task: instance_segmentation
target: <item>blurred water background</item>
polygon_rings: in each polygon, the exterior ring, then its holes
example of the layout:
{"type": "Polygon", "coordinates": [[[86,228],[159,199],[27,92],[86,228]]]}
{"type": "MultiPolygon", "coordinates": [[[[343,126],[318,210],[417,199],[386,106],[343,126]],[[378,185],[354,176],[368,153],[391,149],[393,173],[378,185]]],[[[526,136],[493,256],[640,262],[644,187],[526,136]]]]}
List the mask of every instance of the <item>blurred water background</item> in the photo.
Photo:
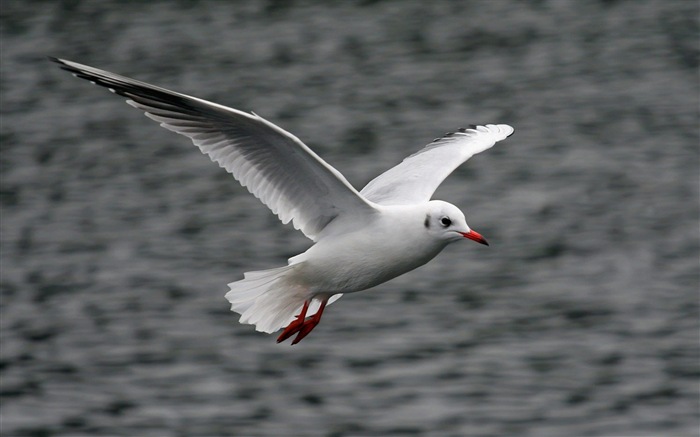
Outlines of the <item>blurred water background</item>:
{"type": "Polygon", "coordinates": [[[699,198],[698,1],[357,1],[353,2],[219,1],[4,1],[2,5],[1,246],[0,368],[3,436],[698,436],[699,419],[699,198]],[[456,171],[435,195],[465,209],[470,225],[491,241],[490,248],[470,243],[452,245],[430,264],[371,291],[348,296],[329,308],[320,327],[294,348],[238,323],[222,294],[245,271],[281,266],[310,242],[278,219],[184,138],[167,132],[110,93],[74,78],[46,60],[45,55],[65,57],[261,115],[295,133],[358,187],[443,133],[473,123],[509,123],[516,135],[456,171]]]}

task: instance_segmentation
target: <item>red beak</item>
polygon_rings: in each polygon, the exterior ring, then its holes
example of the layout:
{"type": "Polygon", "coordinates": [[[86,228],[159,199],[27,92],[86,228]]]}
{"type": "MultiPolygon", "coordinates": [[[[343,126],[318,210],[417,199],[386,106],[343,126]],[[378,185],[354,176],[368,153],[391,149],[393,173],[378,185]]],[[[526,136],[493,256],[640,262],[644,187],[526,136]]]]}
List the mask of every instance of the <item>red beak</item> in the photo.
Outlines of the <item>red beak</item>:
{"type": "Polygon", "coordinates": [[[480,234],[475,231],[471,230],[467,233],[459,233],[462,235],[466,238],[470,239],[477,242],[488,246],[489,245],[485,238],[480,234]]]}

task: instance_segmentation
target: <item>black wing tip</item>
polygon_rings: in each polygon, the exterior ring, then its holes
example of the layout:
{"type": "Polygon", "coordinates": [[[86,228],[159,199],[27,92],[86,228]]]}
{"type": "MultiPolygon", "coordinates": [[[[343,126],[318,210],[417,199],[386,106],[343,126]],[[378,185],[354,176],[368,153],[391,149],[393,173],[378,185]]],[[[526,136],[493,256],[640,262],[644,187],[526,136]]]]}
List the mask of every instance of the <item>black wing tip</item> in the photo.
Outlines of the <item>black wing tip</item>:
{"type": "Polygon", "coordinates": [[[93,80],[88,77],[85,74],[81,69],[73,65],[70,65],[68,60],[63,59],[51,56],[47,56],[48,60],[55,63],[59,65],[60,68],[73,74],[84,79],[93,80]],[[82,72],[83,76],[79,76],[82,72]]]}
{"type": "MultiPolygon", "coordinates": [[[[486,126],[486,124],[468,124],[467,127],[461,127],[454,131],[448,132],[440,137],[433,139],[432,143],[441,141],[442,140],[453,137],[458,134],[468,134],[469,131],[474,132],[478,132],[478,128],[481,127],[486,126]]],[[[514,134],[514,130],[505,137],[507,138],[514,134]]]]}
{"type": "Polygon", "coordinates": [[[467,133],[467,130],[475,130],[478,126],[479,125],[470,124],[467,128],[461,127],[454,131],[447,132],[443,135],[439,137],[434,139],[432,142],[437,142],[441,140],[455,136],[457,134],[463,134],[467,133]]]}
{"type": "Polygon", "coordinates": [[[477,130],[478,126],[479,127],[484,125],[474,124],[468,124],[467,127],[462,127],[458,128],[455,132],[451,132],[450,134],[462,133],[466,133],[469,130],[477,130]]]}
{"type": "Polygon", "coordinates": [[[89,81],[95,85],[106,88],[113,93],[155,109],[171,110],[176,106],[184,114],[201,116],[203,111],[212,114],[216,112],[218,117],[218,110],[198,102],[187,96],[121,75],[64,59],[48,56],[49,60],[58,64],[60,68],[70,73],[75,77],[89,81]]]}
{"type": "Polygon", "coordinates": [[[51,56],[47,56],[47,59],[50,61],[60,65],[63,69],[70,68],[70,66],[66,63],[70,61],[68,61],[57,57],[51,56]]]}
{"type": "Polygon", "coordinates": [[[61,69],[69,72],[75,77],[89,81],[94,84],[108,89],[115,94],[131,99],[141,95],[148,97],[150,85],[144,83],[145,87],[138,85],[134,80],[108,72],[95,69],[86,65],[82,65],[74,62],[52,56],[48,56],[49,60],[58,64],[61,69]],[[89,71],[93,69],[96,71],[89,71]]]}
{"type": "MultiPolygon", "coordinates": [[[[458,132],[462,133],[466,133],[467,130],[476,130],[479,128],[477,127],[485,126],[483,127],[487,126],[484,124],[480,125],[476,124],[469,124],[467,128],[460,128],[459,127],[458,132]]],[[[514,130],[507,135],[506,134],[506,139],[514,134],[514,130]]]]}

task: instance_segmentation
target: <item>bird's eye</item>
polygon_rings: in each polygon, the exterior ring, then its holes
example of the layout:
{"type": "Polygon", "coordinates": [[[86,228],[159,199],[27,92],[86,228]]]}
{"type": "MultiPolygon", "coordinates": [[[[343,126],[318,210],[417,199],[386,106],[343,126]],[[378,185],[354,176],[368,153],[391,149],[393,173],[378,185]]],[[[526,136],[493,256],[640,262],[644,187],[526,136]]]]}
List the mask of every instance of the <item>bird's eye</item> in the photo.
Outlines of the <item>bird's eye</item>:
{"type": "Polygon", "coordinates": [[[452,223],[451,219],[448,217],[443,217],[441,218],[440,219],[440,224],[445,227],[447,227],[451,225],[452,223]]]}

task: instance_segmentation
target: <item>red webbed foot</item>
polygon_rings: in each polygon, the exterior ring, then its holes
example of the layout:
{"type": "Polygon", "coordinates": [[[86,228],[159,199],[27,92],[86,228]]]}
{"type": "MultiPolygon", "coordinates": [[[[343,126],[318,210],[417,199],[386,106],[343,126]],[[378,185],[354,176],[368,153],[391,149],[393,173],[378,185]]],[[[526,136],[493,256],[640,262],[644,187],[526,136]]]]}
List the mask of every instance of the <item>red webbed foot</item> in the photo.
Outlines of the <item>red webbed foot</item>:
{"type": "Polygon", "coordinates": [[[308,318],[305,317],[310,301],[306,301],[302,310],[295,320],[290,323],[280,335],[277,340],[278,343],[283,341],[295,334],[298,333],[296,337],[292,342],[292,345],[296,344],[304,338],[317,326],[321,319],[324,310],[327,303],[327,299],[321,300],[321,305],[316,313],[308,318]]]}
{"type": "Polygon", "coordinates": [[[304,324],[305,323],[306,315],[310,302],[311,301],[306,301],[300,313],[296,317],[284,330],[277,339],[277,344],[287,339],[296,333],[300,331],[304,324]]]}

